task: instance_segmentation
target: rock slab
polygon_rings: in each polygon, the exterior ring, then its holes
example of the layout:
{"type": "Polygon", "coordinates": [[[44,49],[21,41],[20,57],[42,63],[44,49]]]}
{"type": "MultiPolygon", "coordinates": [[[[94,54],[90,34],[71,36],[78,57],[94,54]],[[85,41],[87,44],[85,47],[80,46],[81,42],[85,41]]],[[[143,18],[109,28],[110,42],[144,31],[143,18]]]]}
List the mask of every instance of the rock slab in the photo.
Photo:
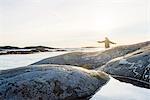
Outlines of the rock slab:
{"type": "Polygon", "coordinates": [[[104,65],[109,61],[115,58],[120,57],[133,52],[149,45],[150,45],[150,41],[145,42],[131,45],[119,46],[111,49],[105,50],[107,51],[91,52],[77,52],[69,53],[62,55],[57,56],[55,57],[51,57],[40,61],[33,64],[31,65],[46,64],[54,64],[67,65],[71,65],[78,66],[89,69],[94,69],[104,65]]]}
{"type": "Polygon", "coordinates": [[[108,75],[100,71],[89,70],[78,67],[63,65],[34,65],[32,66],[22,67],[20,68],[8,70],[1,71],[0,76],[0,100],[84,100],[88,99],[105,84],[106,84],[109,79],[108,75]]]}
{"type": "Polygon", "coordinates": [[[102,67],[100,69],[107,73],[111,75],[115,78],[119,79],[123,81],[129,82],[135,85],[148,88],[150,89],[150,46],[144,48],[127,55],[126,56],[114,59],[102,67]]]}

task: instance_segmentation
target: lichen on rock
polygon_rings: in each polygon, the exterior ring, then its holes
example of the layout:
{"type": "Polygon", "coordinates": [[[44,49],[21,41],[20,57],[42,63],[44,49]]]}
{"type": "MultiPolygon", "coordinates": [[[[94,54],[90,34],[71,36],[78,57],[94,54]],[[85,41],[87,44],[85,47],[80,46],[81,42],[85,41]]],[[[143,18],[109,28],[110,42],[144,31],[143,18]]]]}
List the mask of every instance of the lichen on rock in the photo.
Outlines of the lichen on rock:
{"type": "Polygon", "coordinates": [[[117,77],[117,79],[121,78],[122,81],[124,77],[125,78],[126,78],[125,80],[136,85],[140,85],[142,87],[150,88],[150,77],[149,79],[150,75],[150,46],[149,46],[142,49],[141,49],[125,56],[120,58],[118,58],[115,60],[113,60],[109,62],[98,70],[102,70],[107,73],[114,76],[115,77],[117,77]],[[129,80],[126,79],[128,78],[129,80]]]}
{"type": "Polygon", "coordinates": [[[0,76],[0,99],[3,100],[54,100],[70,100],[85,99],[89,98],[98,90],[104,85],[106,84],[109,79],[108,75],[100,71],[88,70],[83,68],[71,66],[63,65],[32,65],[34,66],[30,66],[14,69],[1,71],[0,76]]]}

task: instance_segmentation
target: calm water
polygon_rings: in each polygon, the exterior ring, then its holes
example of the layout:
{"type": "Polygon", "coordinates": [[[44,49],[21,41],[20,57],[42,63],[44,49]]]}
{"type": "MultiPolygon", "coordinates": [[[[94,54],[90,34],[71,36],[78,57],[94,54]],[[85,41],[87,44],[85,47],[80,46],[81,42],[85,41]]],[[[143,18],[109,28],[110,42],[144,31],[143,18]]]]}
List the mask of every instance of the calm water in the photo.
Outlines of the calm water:
{"type": "MultiPolygon", "coordinates": [[[[150,99],[150,90],[138,87],[132,85],[127,83],[119,82],[120,81],[113,79],[115,78],[111,78],[109,82],[104,86],[101,89],[101,90],[96,93],[91,100],[146,100],[150,99]]],[[[35,62],[43,59],[46,58],[62,54],[67,53],[65,52],[47,52],[43,53],[32,54],[22,55],[4,55],[0,56],[0,70],[6,69],[17,68],[15,67],[25,66],[35,62]]]]}
{"type": "Polygon", "coordinates": [[[17,55],[1,55],[0,58],[0,70],[7,69],[15,68],[17,67],[26,66],[33,63],[43,59],[46,58],[62,54],[67,53],[65,52],[46,52],[42,53],[31,54],[19,55],[21,54],[17,55]]]}

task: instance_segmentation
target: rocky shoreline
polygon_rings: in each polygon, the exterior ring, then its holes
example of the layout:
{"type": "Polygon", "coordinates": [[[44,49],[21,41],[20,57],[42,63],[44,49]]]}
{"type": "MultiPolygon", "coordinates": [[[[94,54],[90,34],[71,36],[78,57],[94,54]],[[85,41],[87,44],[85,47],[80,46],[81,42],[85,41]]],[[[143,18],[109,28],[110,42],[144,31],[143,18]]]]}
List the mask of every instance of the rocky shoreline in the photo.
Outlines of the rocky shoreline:
{"type": "Polygon", "coordinates": [[[120,80],[131,83],[138,86],[148,88],[150,89],[150,46],[145,46],[147,47],[141,48],[141,49],[127,55],[116,59],[113,59],[113,60],[109,62],[101,68],[99,69],[102,70],[107,73],[112,74],[110,75],[123,76],[121,77],[113,77],[118,79],[120,80]]]}
{"type": "Polygon", "coordinates": [[[57,48],[42,46],[32,46],[20,48],[21,47],[7,46],[1,46],[0,49],[0,55],[4,55],[19,54],[31,54],[43,52],[66,52],[81,51],[93,49],[92,50],[95,48],[95,49],[98,47],[88,47],[74,48],[57,48]]]}
{"type": "MultiPolygon", "coordinates": [[[[135,85],[140,86],[137,84],[142,84],[144,85],[140,87],[150,88],[150,46],[150,41],[145,42],[136,44],[130,45],[121,46],[106,50],[107,51],[99,52],[89,52],[91,53],[75,52],[66,54],[54,57],[51,57],[40,61],[33,64],[31,65],[46,64],[53,64],[68,65],[72,65],[82,67],[88,69],[102,70],[103,71],[111,75],[122,76],[127,77],[125,78],[120,78],[121,81],[128,82],[135,85]],[[135,79],[140,80],[137,82],[131,81],[131,79],[135,79]],[[144,84],[142,82],[140,83],[140,81],[144,81],[145,82],[149,84],[144,84]],[[127,78],[128,76],[128,80],[127,78]]],[[[115,78],[118,79],[119,79],[119,77],[115,78]]]]}
{"type": "Polygon", "coordinates": [[[126,82],[141,87],[150,89],[150,41],[145,42],[131,45],[120,46],[110,49],[104,51],[92,52],[74,52],[52,57],[45,59],[24,67],[6,70],[2,70],[0,73],[0,99],[5,100],[19,100],[17,99],[26,100],[49,100],[49,98],[52,100],[88,100],[101,88],[110,80],[109,75],[115,78],[120,81],[126,82]]]}

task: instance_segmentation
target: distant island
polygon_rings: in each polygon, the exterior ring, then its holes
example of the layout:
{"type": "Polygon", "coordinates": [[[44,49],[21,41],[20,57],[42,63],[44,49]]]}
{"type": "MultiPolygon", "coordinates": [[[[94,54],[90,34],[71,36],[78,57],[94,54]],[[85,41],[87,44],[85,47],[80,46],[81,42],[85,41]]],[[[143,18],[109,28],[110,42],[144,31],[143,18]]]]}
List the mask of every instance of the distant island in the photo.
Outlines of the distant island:
{"type": "Polygon", "coordinates": [[[58,48],[43,46],[32,46],[24,47],[10,46],[0,46],[0,55],[16,54],[30,54],[44,52],[65,52],[69,51],[82,50],[87,49],[98,48],[96,47],[91,47],[93,46],[89,47],[91,46],[87,47],[73,48],[58,48]]]}
{"type": "Polygon", "coordinates": [[[32,46],[24,47],[20,48],[22,47],[10,46],[0,46],[0,55],[13,54],[31,54],[41,52],[47,52],[62,51],[68,51],[65,49],[61,48],[57,48],[42,46],[32,46]]]}

